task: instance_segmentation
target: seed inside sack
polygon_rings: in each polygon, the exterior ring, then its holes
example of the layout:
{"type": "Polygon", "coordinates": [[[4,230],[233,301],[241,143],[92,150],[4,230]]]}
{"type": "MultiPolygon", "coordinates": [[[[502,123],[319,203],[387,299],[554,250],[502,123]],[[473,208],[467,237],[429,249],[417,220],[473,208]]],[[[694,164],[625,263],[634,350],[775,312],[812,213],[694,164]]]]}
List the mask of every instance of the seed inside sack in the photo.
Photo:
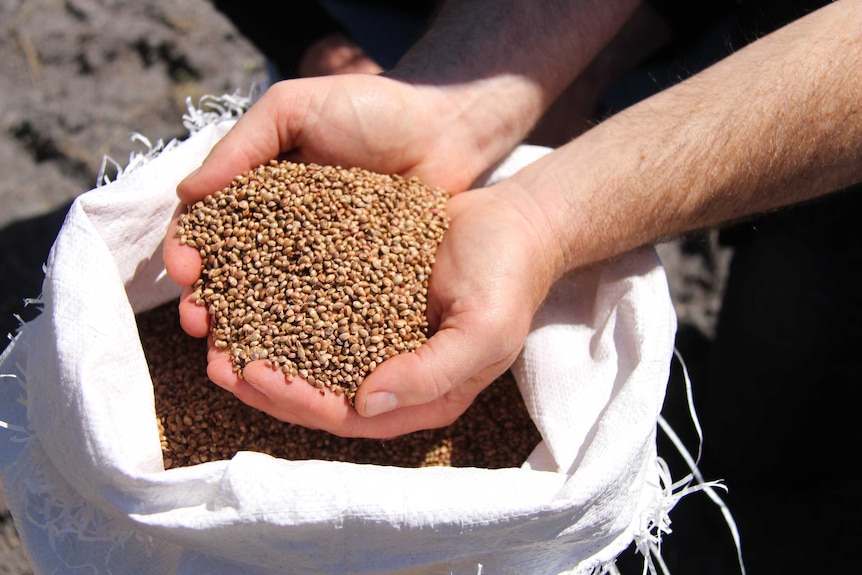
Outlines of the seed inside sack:
{"type": "Polygon", "coordinates": [[[146,358],[154,391],[155,410],[159,428],[165,469],[184,467],[210,461],[229,460],[241,451],[255,451],[288,460],[321,460],[413,468],[435,466],[491,468],[520,467],[542,439],[527,410],[512,373],[508,371],[481,393],[463,415],[447,427],[411,433],[387,440],[338,437],[325,432],[283,422],[243,403],[232,394],[212,384],[206,375],[206,341],[188,336],[180,327],[176,300],[136,316],[141,345],[146,358]]]}
{"type": "Polygon", "coordinates": [[[314,386],[345,395],[351,401],[364,378],[388,357],[415,351],[428,337],[426,313],[428,283],[435,254],[449,223],[445,214],[447,192],[426,186],[419,179],[373,173],[362,169],[273,161],[236,177],[231,185],[193,205],[180,218],[177,233],[181,243],[198,249],[203,262],[202,276],[194,286],[195,301],[208,308],[214,345],[228,353],[239,376],[249,361],[262,360],[291,379],[298,375],[314,386]]]}

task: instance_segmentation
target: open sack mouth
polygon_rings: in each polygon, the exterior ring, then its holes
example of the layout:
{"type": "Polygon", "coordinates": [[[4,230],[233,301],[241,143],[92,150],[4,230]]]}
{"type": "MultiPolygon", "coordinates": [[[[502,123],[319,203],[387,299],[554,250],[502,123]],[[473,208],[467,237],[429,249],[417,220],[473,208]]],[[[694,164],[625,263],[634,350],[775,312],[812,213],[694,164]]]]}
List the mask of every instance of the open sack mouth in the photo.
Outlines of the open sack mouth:
{"type": "MultiPolygon", "coordinates": [[[[242,108],[211,99],[224,109],[199,122],[188,139],[144,154],[111,182],[81,196],[73,206],[47,265],[43,315],[24,326],[3,359],[3,371],[23,383],[16,393],[26,406],[4,396],[2,419],[28,429],[25,441],[4,430],[3,475],[22,488],[10,490],[10,503],[35,554],[34,560],[45,566],[95,560],[114,569],[157,553],[162,558],[141,573],[182,572],[194,565],[257,572],[290,563],[298,574],[344,569],[345,564],[366,572],[445,568],[457,572],[508,567],[523,572],[580,572],[609,563],[636,539],[646,547],[665,527],[675,496],[655,452],[655,435],[673,350],[675,319],[662,266],[652,250],[641,250],[604,267],[560,281],[536,316],[533,329],[508,378],[477,404],[485,419],[462,418],[468,442],[451,429],[434,431],[397,455],[394,441],[344,445],[330,439],[332,461],[324,461],[319,451],[299,453],[300,436],[291,437],[282,423],[237,423],[234,407],[204,422],[202,402],[218,402],[214,386],[168,370],[183,354],[173,305],[180,291],[166,276],[160,248],[177,205],[175,186],[227,130],[242,108]],[[226,439],[238,429],[248,443],[226,439]],[[217,431],[226,433],[220,446],[217,431]]],[[[527,147],[500,166],[513,171],[542,152],[527,147]]]]}

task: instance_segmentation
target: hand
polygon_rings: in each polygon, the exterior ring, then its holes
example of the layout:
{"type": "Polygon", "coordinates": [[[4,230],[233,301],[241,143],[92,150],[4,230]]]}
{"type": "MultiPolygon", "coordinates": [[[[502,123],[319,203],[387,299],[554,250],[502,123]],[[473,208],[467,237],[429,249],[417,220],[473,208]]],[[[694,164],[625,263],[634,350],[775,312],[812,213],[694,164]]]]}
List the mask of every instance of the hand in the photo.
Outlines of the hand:
{"type": "MultiPolygon", "coordinates": [[[[468,138],[458,138],[460,117],[455,106],[449,107],[439,88],[419,88],[379,76],[342,76],[290,81],[272,87],[213,150],[200,169],[180,183],[177,191],[183,203],[190,204],[227,185],[235,175],[280,155],[295,161],[355,165],[380,172],[417,176],[427,183],[456,192],[465,189],[487,166],[487,159],[479,158],[479,146],[468,138]]],[[[308,385],[286,385],[283,377],[261,364],[247,366],[242,381],[233,374],[227,356],[210,347],[208,372],[212,380],[234,392],[244,401],[285,420],[311,427],[319,426],[342,435],[392,436],[415,429],[444,425],[465,409],[476,394],[513,361],[527,328],[522,324],[504,352],[495,350],[494,368],[474,376],[450,373],[452,367],[464,372],[463,361],[442,357],[436,360],[438,371],[446,361],[451,367],[440,375],[456,378],[436,385],[439,394],[460,388],[432,409],[406,408],[435,393],[428,387],[411,395],[396,389],[402,410],[369,423],[347,406],[343,398],[328,397],[321,401],[318,391],[308,385]],[[267,397],[248,383],[269,382],[277,374],[282,396],[269,387],[267,397]],[[476,381],[460,389],[461,377],[476,381]],[[409,411],[422,411],[424,415],[405,415],[409,411]]],[[[200,255],[193,249],[180,245],[171,228],[165,243],[164,257],[169,276],[185,289],[180,305],[181,325],[191,336],[204,337],[209,334],[208,311],[189,299],[192,284],[201,276],[200,255]]],[[[457,272],[451,270],[449,282],[433,282],[431,299],[436,299],[435,320],[442,332],[432,350],[463,328],[469,316],[474,322],[489,316],[482,299],[473,299],[474,310],[463,305],[481,291],[457,284],[457,272]],[[453,306],[461,319],[450,326],[453,306]]],[[[441,249],[455,269],[473,269],[461,263],[470,250],[456,242],[453,247],[441,249]]],[[[366,380],[384,382],[386,373],[396,374],[388,364],[379,376],[366,380]]],[[[359,414],[374,406],[362,400],[369,392],[360,393],[359,414]]],[[[480,228],[462,223],[461,237],[480,228]]],[[[498,245],[491,244],[488,255],[499,258],[498,245]]],[[[508,230],[503,217],[495,233],[508,230]]],[[[427,350],[422,357],[427,364],[432,358],[427,350]]],[[[500,262],[485,263],[497,269],[500,262]]],[[[462,202],[453,200],[453,211],[462,202]]],[[[521,260],[506,260],[507,266],[521,260]]],[[[472,199],[486,196],[476,192],[472,199]]]]}
{"type": "MultiPolygon", "coordinates": [[[[289,80],[275,84],[250,108],[226,137],[215,146],[201,168],[187,177],[177,188],[183,203],[192,203],[230,183],[234,176],[279,156],[295,161],[360,167],[381,173],[418,177],[426,183],[455,192],[465,189],[492,163],[505,153],[513,144],[504,142],[489,154],[487,142],[477,142],[469,118],[464,118],[456,89],[414,85],[380,75],[364,74],[341,74],[330,76],[289,80]]],[[[495,133],[484,138],[497,138],[495,133]]]]}

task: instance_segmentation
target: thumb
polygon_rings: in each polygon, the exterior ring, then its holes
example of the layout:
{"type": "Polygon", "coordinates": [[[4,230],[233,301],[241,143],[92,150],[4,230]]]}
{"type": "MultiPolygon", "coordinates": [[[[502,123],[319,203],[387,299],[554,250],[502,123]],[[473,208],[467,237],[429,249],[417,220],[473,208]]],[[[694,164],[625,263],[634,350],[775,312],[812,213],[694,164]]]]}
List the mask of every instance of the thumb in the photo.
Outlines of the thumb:
{"type": "Polygon", "coordinates": [[[256,103],[245,112],[223,138],[215,144],[200,167],[188,175],[177,185],[177,193],[183,204],[192,204],[230,184],[234,177],[278,157],[282,152],[290,150],[294,143],[287,127],[288,124],[280,95],[287,88],[277,85],[267,90],[256,103]]]}
{"type": "MultiPolygon", "coordinates": [[[[469,331],[451,327],[437,332],[414,352],[395,356],[383,362],[361,384],[354,400],[357,412],[363,417],[371,417],[400,408],[428,404],[445,396],[452,412],[447,416],[454,421],[467,408],[479,392],[505,371],[514,361],[520,349],[520,345],[514,346],[500,345],[499,338],[468,335],[469,331]]],[[[441,421],[442,426],[452,421],[441,421]]]]}

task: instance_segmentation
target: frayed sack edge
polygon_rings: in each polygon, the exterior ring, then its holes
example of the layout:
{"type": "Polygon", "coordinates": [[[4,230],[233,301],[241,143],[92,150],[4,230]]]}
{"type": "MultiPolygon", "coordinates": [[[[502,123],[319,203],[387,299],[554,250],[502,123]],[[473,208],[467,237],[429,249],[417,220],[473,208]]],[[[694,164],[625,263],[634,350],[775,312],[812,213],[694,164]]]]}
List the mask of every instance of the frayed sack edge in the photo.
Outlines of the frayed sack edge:
{"type": "MultiPolygon", "coordinates": [[[[678,481],[673,481],[669,468],[664,459],[659,456],[656,461],[663,498],[655,508],[655,515],[643,517],[645,524],[640,530],[636,530],[633,536],[633,544],[637,552],[643,556],[643,573],[651,575],[670,575],[670,571],[663,559],[661,549],[663,537],[672,533],[670,512],[680,500],[694,493],[703,492],[711,501],[722,515],[736,550],[738,567],[740,575],[746,575],[740,536],[736,522],[729,508],[719,495],[718,490],[727,491],[726,486],[719,480],[706,481],[699,468],[699,464],[702,455],[703,433],[695,408],[691,381],[686,364],[678,349],[674,348],[674,357],[680,364],[684,378],[686,398],[692,426],[698,437],[697,454],[693,456],[669,423],[660,415],[658,419],[658,426],[666,435],[691,471],[678,481]]],[[[587,575],[622,575],[614,560],[596,567],[587,575]]]]}
{"type": "MultiPolygon", "coordinates": [[[[187,111],[182,118],[183,125],[188,131],[190,137],[211,124],[223,121],[238,119],[259,97],[266,88],[261,84],[253,84],[247,95],[243,96],[237,92],[220,96],[208,95],[201,96],[196,106],[190,97],[186,98],[187,111]]],[[[131,137],[132,141],[142,144],[147,149],[140,152],[132,152],[125,167],[106,154],[103,158],[95,186],[101,187],[121,178],[134,171],[159,155],[177,146],[181,140],[173,139],[166,144],[161,139],[154,143],[136,131],[131,137]],[[109,174],[112,167],[115,174],[113,180],[109,174]]]]}

